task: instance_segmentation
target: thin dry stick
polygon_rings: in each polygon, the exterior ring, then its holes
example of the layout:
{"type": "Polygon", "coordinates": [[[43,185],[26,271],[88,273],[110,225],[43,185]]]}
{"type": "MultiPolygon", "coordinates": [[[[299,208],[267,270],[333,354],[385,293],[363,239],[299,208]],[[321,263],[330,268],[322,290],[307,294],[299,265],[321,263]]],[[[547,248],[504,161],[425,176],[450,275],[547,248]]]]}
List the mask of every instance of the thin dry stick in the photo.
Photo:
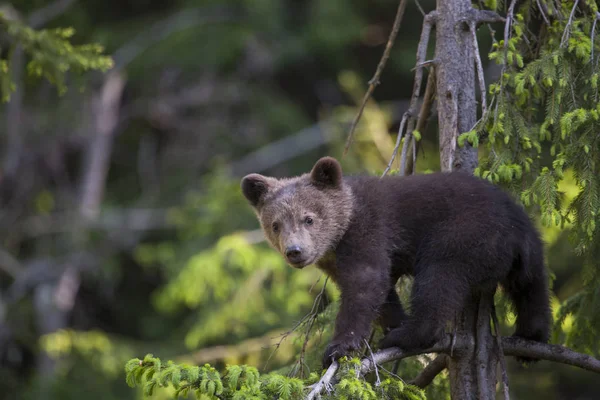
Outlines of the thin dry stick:
{"type": "Polygon", "coordinates": [[[495,306],[492,306],[492,313],[491,313],[495,329],[495,333],[498,350],[498,356],[500,364],[503,387],[503,392],[504,400],[510,400],[509,393],[508,378],[505,358],[503,349],[502,344],[501,336],[500,336],[498,319],[497,318],[495,306]]]}
{"type": "Polygon", "coordinates": [[[415,3],[417,7],[423,16],[427,15],[426,14],[426,13],[423,8],[422,5],[421,5],[419,0],[415,0],[415,3]]]}
{"type": "Polygon", "coordinates": [[[447,356],[444,354],[439,355],[424,368],[419,374],[416,378],[409,382],[409,384],[416,386],[420,388],[424,388],[430,384],[436,376],[444,370],[447,366],[447,356]]]}
{"type": "Polygon", "coordinates": [[[390,170],[395,158],[398,151],[403,134],[404,128],[406,124],[409,114],[408,112],[405,112],[403,116],[399,127],[398,134],[395,146],[390,160],[387,166],[382,175],[383,178],[390,170]]]}
{"type": "Polygon", "coordinates": [[[384,52],[373,77],[369,82],[369,86],[367,91],[364,96],[358,112],[353,121],[350,127],[347,140],[344,151],[344,155],[346,155],[352,143],[353,135],[357,125],[361,117],[368,100],[374,91],[376,86],[380,83],[379,79],[388,59],[402,21],[407,1],[405,0],[401,0],[399,5],[397,11],[392,30],[389,36],[384,52]]]}
{"type": "Polygon", "coordinates": [[[470,22],[470,27],[472,35],[474,50],[474,55],[480,91],[481,99],[482,117],[487,113],[486,88],[483,71],[482,63],[477,39],[476,34],[476,25],[474,22],[470,22]]]}
{"type": "Polygon", "coordinates": [[[561,42],[560,47],[564,47],[567,43],[570,37],[570,31],[575,12],[579,2],[579,0],[575,0],[575,2],[570,14],[569,19],[565,28],[561,42]]]}
{"type": "Polygon", "coordinates": [[[594,20],[591,31],[591,53],[590,62],[593,63],[594,59],[594,45],[595,31],[596,25],[598,21],[600,18],[600,13],[597,13],[597,15],[595,19],[594,20]]]}
{"type": "Polygon", "coordinates": [[[415,79],[408,112],[409,116],[405,138],[405,142],[403,148],[399,174],[402,176],[405,175],[406,163],[406,153],[411,140],[415,124],[414,117],[416,113],[423,79],[423,68],[427,65],[434,64],[436,61],[425,61],[431,31],[438,13],[434,11],[425,16],[421,35],[417,50],[415,79]]]}
{"type": "Polygon", "coordinates": [[[381,384],[380,376],[379,376],[377,364],[375,361],[374,355],[368,341],[365,340],[366,345],[370,354],[374,367],[376,376],[376,386],[380,386],[381,384]]]}
{"type": "Polygon", "coordinates": [[[545,13],[544,7],[542,5],[539,0],[536,0],[540,13],[544,20],[546,24],[546,25],[550,25],[550,23],[545,13]]]}
{"type": "MultiPolygon", "coordinates": [[[[425,92],[419,115],[417,122],[416,129],[419,133],[423,134],[426,129],[427,123],[431,110],[435,96],[436,87],[435,72],[435,67],[429,69],[429,76],[426,85],[425,92]]],[[[408,159],[406,162],[406,174],[413,174],[416,163],[416,155],[420,142],[413,139],[412,143],[413,155],[412,160],[408,159]]]]}

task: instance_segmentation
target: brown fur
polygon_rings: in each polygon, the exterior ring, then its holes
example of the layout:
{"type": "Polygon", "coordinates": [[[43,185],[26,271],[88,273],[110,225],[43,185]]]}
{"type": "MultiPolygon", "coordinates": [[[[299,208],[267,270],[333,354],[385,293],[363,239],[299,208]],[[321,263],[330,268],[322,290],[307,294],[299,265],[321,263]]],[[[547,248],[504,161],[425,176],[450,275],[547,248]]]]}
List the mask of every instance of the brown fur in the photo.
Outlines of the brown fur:
{"type": "Polygon", "coordinates": [[[442,336],[445,322],[461,310],[466,299],[475,292],[493,290],[501,282],[512,299],[518,315],[516,335],[544,342],[548,340],[550,320],[547,279],[539,236],[524,211],[499,189],[477,178],[461,173],[418,175],[407,177],[343,177],[340,165],[335,159],[327,157],[317,161],[310,174],[280,180],[252,173],[242,180],[242,191],[256,212],[269,243],[283,255],[292,266],[299,268],[315,263],[336,282],[341,292],[341,304],[332,341],[324,354],[324,365],[361,347],[373,321],[377,319],[387,333],[381,347],[399,346],[405,349],[423,348],[432,344],[442,336]],[[401,275],[414,275],[410,317],[405,314],[394,288],[395,283],[401,275]]]}

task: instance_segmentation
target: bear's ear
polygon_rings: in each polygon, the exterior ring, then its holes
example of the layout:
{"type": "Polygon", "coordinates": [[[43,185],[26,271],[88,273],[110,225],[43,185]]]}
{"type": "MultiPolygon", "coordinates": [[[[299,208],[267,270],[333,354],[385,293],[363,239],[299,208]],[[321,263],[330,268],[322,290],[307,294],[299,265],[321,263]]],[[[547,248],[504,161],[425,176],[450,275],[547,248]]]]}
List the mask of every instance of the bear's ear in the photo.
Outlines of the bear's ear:
{"type": "Polygon", "coordinates": [[[256,208],[263,197],[269,192],[270,186],[269,178],[258,174],[251,174],[244,177],[241,182],[241,187],[244,195],[251,205],[256,208]]]}
{"type": "Polygon", "coordinates": [[[314,184],[327,187],[337,187],[341,185],[342,181],[342,170],[341,166],[337,160],[331,157],[323,157],[316,162],[311,172],[311,179],[314,184]]]}

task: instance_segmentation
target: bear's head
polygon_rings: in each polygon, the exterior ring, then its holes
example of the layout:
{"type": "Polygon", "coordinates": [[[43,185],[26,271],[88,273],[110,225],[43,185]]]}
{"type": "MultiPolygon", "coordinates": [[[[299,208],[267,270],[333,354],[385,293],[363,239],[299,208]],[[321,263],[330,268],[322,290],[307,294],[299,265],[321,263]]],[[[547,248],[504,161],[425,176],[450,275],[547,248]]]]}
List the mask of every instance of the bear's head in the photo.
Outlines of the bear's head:
{"type": "Polygon", "coordinates": [[[341,166],[335,158],[325,157],[317,161],[311,172],[297,177],[278,179],[257,174],[251,174],[244,177],[240,183],[243,193],[255,211],[265,235],[271,246],[280,252],[291,266],[301,268],[317,262],[335,247],[348,228],[352,214],[353,205],[351,189],[344,183],[341,166]]]}

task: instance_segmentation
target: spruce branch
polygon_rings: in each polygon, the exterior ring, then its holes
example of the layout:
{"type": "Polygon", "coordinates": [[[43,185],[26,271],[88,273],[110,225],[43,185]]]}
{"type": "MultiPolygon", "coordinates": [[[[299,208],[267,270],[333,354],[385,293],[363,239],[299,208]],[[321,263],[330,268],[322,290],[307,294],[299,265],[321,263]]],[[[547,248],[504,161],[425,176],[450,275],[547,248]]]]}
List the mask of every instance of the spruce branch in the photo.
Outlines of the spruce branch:
{"type": "Polygon", "coordinates": [[[384,52],[377,67],[376,71],[373,77],[369,82],[369,87],[363,98],[362,102],[356,115],[350,127],[344,151],[344,155],[347,153],[352,143],[354,132],[368,101],[375,89],[380,83],[380,77],[385,67],[401,24],[406,6],[407,0],[401,0],[398,7],[392,30],[388,38],[384,52]]]}

